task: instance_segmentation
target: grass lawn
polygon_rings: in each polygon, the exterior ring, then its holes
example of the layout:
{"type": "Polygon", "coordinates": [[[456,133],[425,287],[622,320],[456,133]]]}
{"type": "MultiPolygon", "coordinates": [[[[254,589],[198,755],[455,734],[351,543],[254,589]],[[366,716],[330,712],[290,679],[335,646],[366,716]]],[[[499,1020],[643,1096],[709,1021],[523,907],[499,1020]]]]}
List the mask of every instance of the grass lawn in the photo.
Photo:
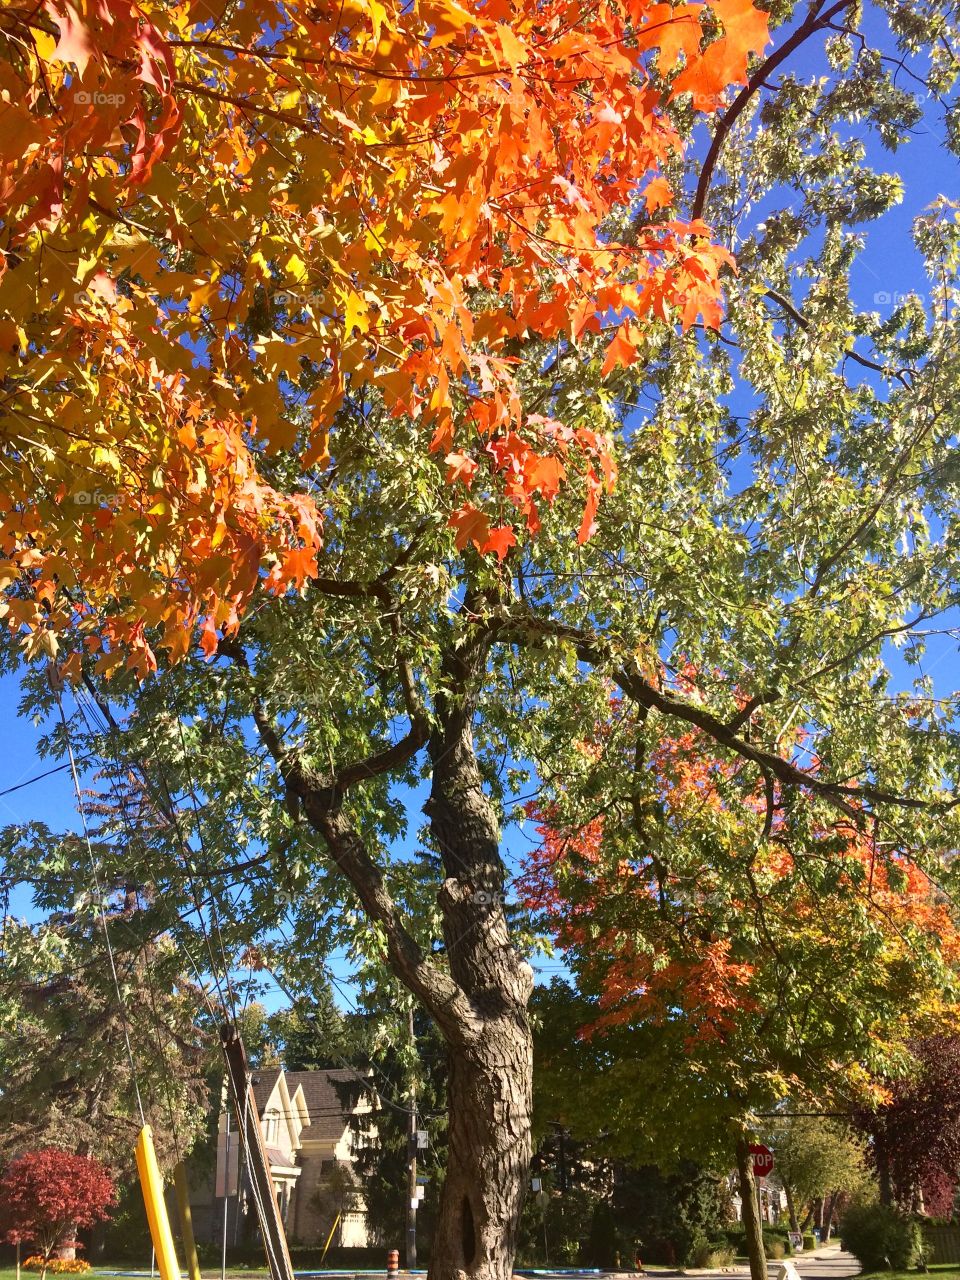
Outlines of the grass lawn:
{"type": "MultiPolygon", "coordinates": [[[[885,1271],[870,1273],[864,1273],[856,1280],[915,1280],[923,1274],[914,1269],[910,1271],[885,1271]]],[[[960,1264],[952,1263],[945,1264],[929,1264],[929,1274],[937,1280],[960,1280],[960,1264]]]]}

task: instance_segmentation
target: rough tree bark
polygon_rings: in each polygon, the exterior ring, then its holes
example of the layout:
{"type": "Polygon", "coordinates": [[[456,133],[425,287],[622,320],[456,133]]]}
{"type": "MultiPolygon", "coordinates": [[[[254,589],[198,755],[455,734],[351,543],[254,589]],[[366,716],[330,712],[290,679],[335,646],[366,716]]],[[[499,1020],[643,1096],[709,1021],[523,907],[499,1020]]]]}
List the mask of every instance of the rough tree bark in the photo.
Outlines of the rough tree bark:
{"type": "Polygon", "coordinates": [[[743,1222],[746,1235],[746,1244],[752,1280],[767,1280],[767,1272],[762,1233],[762,1225],[757,1200],[757,1185],[753,1170],[753,1164],[748,1140],[745,1136],[737,1142],[736,1153],[743,1222]]]}
{"type": "Polygon", "coordinates": [[[527,1007],[533,984],[532,970],[511,944],[504,908],[504,868],[500,855],[498,817],[485,791],[475,752],[471,724],[486,662],[486,645],[480,642],[471,651],[448,654],[441,687],[458,692],[438,696],[429,750],[433,766],[432,790],[426,809],[443,862],[445,879],[440,895],[445,945],[451,974],[469,999],[480,1034],[469,1045],[448,1038],[449,1154],[428,1280],[449,1280],[462,1275],[484,1280],[510,1280],[531,1154],[532,1040],[527,1007]]]}
{"type": "Polygon", "coordinates": [[[801,1230],[797,1216],[795,1202],[792,1190],[789,1184],[784,1181],[783,1185],[789,1218],[791,1231],[797,1233],[801,1230]]]}
{"type": "MultiPolygon", "coordinates": [[[[533,985],[532,969],[512,945],[504,905],[505,868],[500,856],[497,814],[485,791],[473,741],[472,722],[485,671],[490,640],[480,634],[474,643],[449,648],[429,727],[410,692],[411,729],[402,743],[326,776],[317,773],[285,745],[267,709],[255,693],[253,712],[262,739],[278,763],[293,810],[303,815],[323,839],[330,856],[353,887],[368,916],[382,927],[390,968],[431,1014],[448,1045],[449,1153],[429,1271],[430,1280],[510,1280],[531,1153],[532,1037],[527,1008],[533,985]],[[424,954],[405,926],[383,874],[342,808],[346,790],[403,763],[426,745],[433,765],[432,791],[426,808],[445,875],[439,894],[447,967],[424,954]]],[[[249,672],[238,644],[220,647],[249,672]]],[[[401,659],[401,681],[412,692],[413,682],[401,659]]]]}

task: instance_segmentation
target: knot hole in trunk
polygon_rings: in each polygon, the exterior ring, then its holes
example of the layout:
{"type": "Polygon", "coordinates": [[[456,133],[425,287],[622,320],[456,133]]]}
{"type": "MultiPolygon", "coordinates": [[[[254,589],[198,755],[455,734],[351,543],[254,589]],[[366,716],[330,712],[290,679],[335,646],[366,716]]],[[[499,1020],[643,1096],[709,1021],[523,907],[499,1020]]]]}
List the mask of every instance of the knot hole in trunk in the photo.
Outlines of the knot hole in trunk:
{"type": "Polygon", "coordinates": [[[474,1221],[472,1209],[468,1196],[464,1196],[462,1200],[461,1221],[461,1241],[464,1266],[469,1269],[474,1263],[476,1251],[476,1242],[474,1221]]]}

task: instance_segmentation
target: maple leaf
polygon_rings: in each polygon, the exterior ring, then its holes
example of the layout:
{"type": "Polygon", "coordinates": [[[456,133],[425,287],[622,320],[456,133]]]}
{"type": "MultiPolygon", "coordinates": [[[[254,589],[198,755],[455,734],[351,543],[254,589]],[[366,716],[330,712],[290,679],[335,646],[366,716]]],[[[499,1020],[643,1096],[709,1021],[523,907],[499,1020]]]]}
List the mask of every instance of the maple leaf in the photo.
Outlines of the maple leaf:
{"type": "Polygon", "coordinates": [[[504,525],[492,529],[480,548],[481,553],[485,554],[491,552],[495,553],[499,561],[503,561],[510,547],[516,545],[517,541],[516,533],[512,526],[504,525]]]}
{"type": "Polygon", "coordinates": [[[94,53],[94,46],[90,32],[80,16],[69,0],[47,0],[45,7],[58,26],[59,36],[56,46],[51,56],[54,61],[71,62],[76,65],[81,76],[94,53]]]}
{"type": "Polygon", "coordinates": [[[601,377],[606,378],[618,364],[628,368],[635,361],[637,354],[636,346],[630,340],[628,326],[625,322],[619,326],[615,335],[607,348],[601,369],[601,377]]]}
{"type": "Polygon", "coordinates": [[[489,516],[472,504],[468,503],[451,514],[448,521],[448,526],[456,530],[455,543],[457,550],[463,550],[471,541],[479,551],[489,535],[489,516]]]}
{"type": "Polygon", "coordinates": [[[674,199],[674,192],[669,182],[662,176],[658,176],[650,181],[644,190],[644,198],[645,206],[648,212],[653,212],[661,208],[670,206],[674,199]]]}
{"type": "Polygon", "coordinates": [[[469,487],[480,465],[472,458],[466,454],[458,452],[450,452],[444,459],[448,469],[446,475],[447,483],[451,484],[462,480],[469,487]]]}
{"type": "Polygon", "coordinates": [[[208,615],[200,629],[200,645],[205,657],[212,659],[217,654],[219,643],[216,624],[213,615],[208,615]]]}
{"type": "Polygon", "coordinates": [[[761,54],[769,42],[769,14],[755,6],[754,0],[710,0],[711,7],[721,20],[727,40],[746,52],[761,54]]]}
{"type": "Polygon", "coordinates": [[[588,486],[585,504],[580,526],[577,535],[577,543],[582,545],[590,539],[595,531],[600,498],[600,485],[592,471],[588,479],[588,486]]]}

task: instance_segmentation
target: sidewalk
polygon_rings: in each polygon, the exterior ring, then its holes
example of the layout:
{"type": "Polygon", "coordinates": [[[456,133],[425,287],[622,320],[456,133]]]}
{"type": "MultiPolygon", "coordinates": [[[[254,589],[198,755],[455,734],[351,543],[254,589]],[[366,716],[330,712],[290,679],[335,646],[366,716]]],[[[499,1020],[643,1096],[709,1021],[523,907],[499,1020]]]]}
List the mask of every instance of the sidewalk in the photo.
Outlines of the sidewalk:
{"type": "MultiPolygon", "coordinates": [[[[858,1274],[860,1270],[859,1264],[850,1255],[843,1252],[838,1239],[829,1243],[782,1260],[768,1260],[768,1270],[772,1277],[776,1275],[775,1268],[783,1261],[791,1261],[797,1268],[802,1280],[845,1280],[858,1274]]],[[[650,1280],[671,1280],[682,1277],[701,1277],[707,1280],[729,1280],[750,1275],[749,1265],[744,1262],[717,1269],[700,1269],[668,1270],[658,1269],[647,1272],[605,1272],[605,1280],[636,1280],[639,1275],[646,1274],[650,1280]]]]}

